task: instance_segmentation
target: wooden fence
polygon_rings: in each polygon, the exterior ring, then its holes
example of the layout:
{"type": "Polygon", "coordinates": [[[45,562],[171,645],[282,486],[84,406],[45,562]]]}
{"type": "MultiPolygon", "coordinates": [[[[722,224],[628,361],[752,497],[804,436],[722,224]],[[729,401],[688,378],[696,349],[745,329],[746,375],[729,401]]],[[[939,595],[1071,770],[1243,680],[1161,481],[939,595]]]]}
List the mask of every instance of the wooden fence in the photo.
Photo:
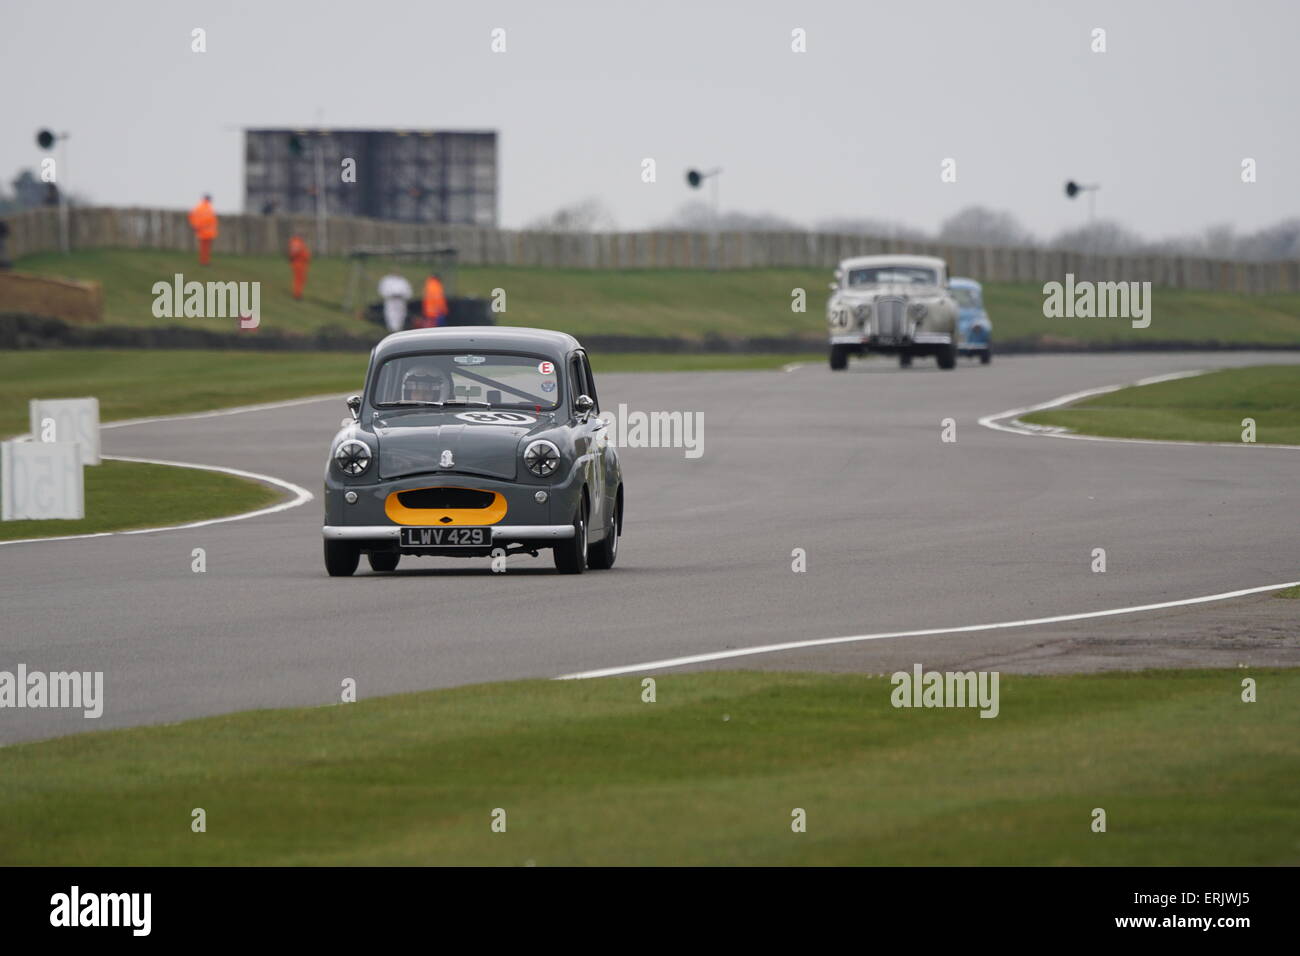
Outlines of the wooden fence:
{"type": "MultiPolygon", "coordinates": [[[[810,232],[708,232],[652,231],[612,233],[551,233],[462,226],[428,226],[339,217],[326,220],[325,249],[319,248],[314,217],[222,215],[216,253],[283,255],[289,236],[296,231],[305,236],[316,254],[341,254],[357,246],[454,244],[463,264],[585,269],[669,269],[823,268],[829,272],[843,257],[900,252],[933,255],[946,259],[951,275],[969,276],[984,281],[1038,283],[1063,280],[1066,274],[1099,281],[1149,281],[1160,287],[1247,293],[1300,292],[1300,261],[1250,263],[1181,256],[1098,256],[1044,249],[962,246],[810,232]]],[[[72,248],[141,248],[193,251],[196,245],[184,211],[136,208],[89,208],[71,209],[70,236],[72,248]]],[[[10,259],[59,250],[58,214],[56,209],[37,209],[10,215],[7,251],[10,259]]]]}

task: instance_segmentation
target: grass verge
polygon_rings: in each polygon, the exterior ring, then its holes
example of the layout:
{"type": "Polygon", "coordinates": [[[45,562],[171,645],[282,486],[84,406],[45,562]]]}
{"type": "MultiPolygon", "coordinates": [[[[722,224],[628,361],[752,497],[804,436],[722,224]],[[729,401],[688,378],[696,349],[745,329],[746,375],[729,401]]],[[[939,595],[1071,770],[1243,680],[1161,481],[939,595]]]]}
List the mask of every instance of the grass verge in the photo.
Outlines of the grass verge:
{"type": "Polygon", "coordinates": [[[894,709],[888,677],[796,673],[712,672],[658,676],[656,703],[642,703],[641,678],[478,685],[318,708],[249,712],[170,725],[79,735],[0,749],[0,864],[540,864],[924,864],[1256,865],[1300,862],[1300,829],[1293,802],[1300,771],[1300,670],[1249,669],[1003,677],[998,718],[982,720],[974,709],[894,709]],[[1242,674],[1259,681],[1259,704],[1240,701],[1242,674]],[[807,833],[791,832],[794,808],[807,811],[807,833]],[[191,832],[192,810],[206,810],[207,832],[191,832]],[[1107,832],[1091,832],[1093,809],[1106,810],[1107,832]],[[497,807],[506,811],[506,833],[490,830],[497,807]]]}
{"type": "MultiPolygon", "coordinates": [[[[597,334],[678,337],[697,341],[711,335],[732,339],[798,336],[820,349],[825,341],[824,311],[830,274],[825,269],[693,270],[591,270],[512,267],[466,267],[460,270],[459,291],[490,298],[496,288],[505,291],[506,312],[496,316],[498,323],[563,330],[578,336],[597,334]],[[807,290],[806,312],[791,311],[794,289],[807,290]]],[[[15,265],[20,271],[98,281],[104,286],[106,323],[142,326],[176,323],[223,332],[234,332],[233,319],[155,319],[152,313],[153,284],[182,273],[186,280],[260,281],[262,329],[294,333],[333,330],[358,334],[375,329],[340,311],[350,267],[344,259],[324,257],[313,260],[304,300],[291,298],[288,261],[273,257],[215,255],[213,266],[201,270],[192,254],[151,250],[100,249],[25,257],[15,265]]],[[[1300,339],[1300,294],[1252,296],[1161,288],[1153,290],[1153,322],[1148,329],[1134,329],[1123,319],[1045,319],[1041,283],[987,283],[984,292],[998,341],[1034,339],[1059,345],[1178,342],[1292,345],[1300,339]]],[[[418,269],[404,268],[416,289],[422,277],[418,269]]]]}
{"type": "Polygon", "coordinates": [[[1112,437],[1192,441],[1241,442],[1244,418],[1254,419],[1257,443],[1300,444],[1300,365],[1280,365],[1224,370],[1190,378],[1127,388],[1090,398],[1068,407],[1032,413],[1020,417],[1028,423],[1063,427],[1081,433],[1112,437]]]}
{"type": "Polygon", "coordinates": [[[231,475],[202,470],[131,462],[104,461],[98,466],[84,468],[86,518],[75,520],[29,520],[0,522],[0,541],[124,530],[173,525],[242,513],[270,505],[282,497],[283,493],[269,486],[231,475]]]}

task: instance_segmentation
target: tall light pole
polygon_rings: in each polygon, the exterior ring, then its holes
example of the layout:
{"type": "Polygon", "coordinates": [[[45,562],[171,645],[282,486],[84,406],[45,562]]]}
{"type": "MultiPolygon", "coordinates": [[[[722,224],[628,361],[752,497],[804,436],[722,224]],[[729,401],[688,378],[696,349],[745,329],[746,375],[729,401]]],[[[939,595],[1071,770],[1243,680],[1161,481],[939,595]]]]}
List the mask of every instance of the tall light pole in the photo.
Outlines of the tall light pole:
{"type": "Polygon", "coordinates": [[[714,265],[716,269],[720,255],[719,243],[720,226],[718,178],[722,171],[721,166],[707,171],[692,169],[687,171],[686,180],[691,189],[699,189],[705,180],[711,180],[712,213],[711,218],[714,252],[714,265]]]}
{"type": "Polygon", "coordinates": [[[1100,188],[1100,184],[1080,184],[1070,179],[1065,186],[1065,193],[1068,198],[1073,199],[1077,197],[1079,193],[1087,193],[1089,202],[1089,215],[1088,219],[1089,231],[1089,254],[1096,258],[1096,237],[1094,228],[1095,210],[1095,194],[1100,188]]]}
{"type": "Polygon", "coordinates": [[[67,131],[56,134],[47,129],[41,129],[36,136],[37,143],[42,149],[49,150],[58,143],[59,147],[58,165],[62,167],[61,174],[56,167],[55,184],[59,200],[59,212],[60,248],[62,253],[66,255],[70,253],[69,218],[66,184],[67,184],[67,148],[66,143],[70,136],[67,131]]]}
{"type": "Polygon", "coordinates": [[[326,204],[324,182],[324,167],[323,156],[322,135],[318,136],[315,144],[317,205],[317,244],[321,255],[326,254],[326,204]]]}

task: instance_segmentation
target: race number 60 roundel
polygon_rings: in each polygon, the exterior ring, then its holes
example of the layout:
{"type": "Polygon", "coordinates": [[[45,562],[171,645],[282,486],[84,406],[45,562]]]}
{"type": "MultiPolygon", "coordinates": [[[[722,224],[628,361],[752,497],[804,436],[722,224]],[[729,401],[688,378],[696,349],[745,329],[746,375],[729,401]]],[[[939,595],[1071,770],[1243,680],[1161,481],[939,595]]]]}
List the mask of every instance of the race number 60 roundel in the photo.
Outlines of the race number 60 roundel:
{"type": "Polygon", "coordinates": [[[456,415],[457,419],[475,424],[496,425],[525,425],[535,423],[537,419],[524,413],[502,410],[504,411],[486,411],[466,412],[456,415]]]}

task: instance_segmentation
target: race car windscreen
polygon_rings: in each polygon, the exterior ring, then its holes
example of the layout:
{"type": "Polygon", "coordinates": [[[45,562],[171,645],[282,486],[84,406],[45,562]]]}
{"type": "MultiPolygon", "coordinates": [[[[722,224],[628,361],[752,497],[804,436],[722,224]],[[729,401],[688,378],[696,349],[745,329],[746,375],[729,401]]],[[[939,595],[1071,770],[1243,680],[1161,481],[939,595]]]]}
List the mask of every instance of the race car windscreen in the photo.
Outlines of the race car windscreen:
{"type": "Polygon", "coordinates": [[[963,287],[954,287],[949,290],[953,297],[961,308],[980,308],[980,303],[979,297],[974,289],[963,287]]]}
{"type": "Polygon", "coordinates": [[[902,284],[933,285],[937,284],[937,276],[933,269],[917,266],[896,265],[868,267],[850,270],[848,274],[848,286],[880,284],[902,284]]]}
{"type": "Polygon", "coordinates": [[[417,407],[435,404],[554,410],[561,399],[557,366],[542,356],[477,352],[440,352],[398,356],[385,362],[378,371],[371,401],[378,407],[417,407]]]}

